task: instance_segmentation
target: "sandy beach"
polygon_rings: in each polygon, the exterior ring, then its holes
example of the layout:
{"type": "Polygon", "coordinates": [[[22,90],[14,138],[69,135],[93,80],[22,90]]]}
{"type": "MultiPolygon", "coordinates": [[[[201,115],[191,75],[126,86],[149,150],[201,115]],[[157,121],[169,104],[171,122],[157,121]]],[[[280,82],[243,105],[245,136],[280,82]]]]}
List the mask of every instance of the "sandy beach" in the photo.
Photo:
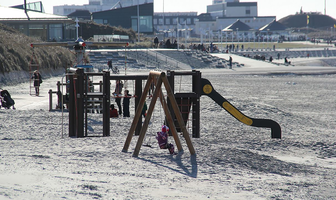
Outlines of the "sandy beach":
{"type": "MultiPolygon", "coordinates": [[[[156,132],[160,130],[164,118],[162,107],[157,103],[144,143],[152,146],[151,148],[143,146],[137,159],[132,156],[138,137],[134,135],[128,153],[122,151],[134,114],[134,99],[131,99],[131,117],[111,119],[111,137],[68,138],[68,113],[59,111],[49,112],[48,89],[56,90],[56,83],[63,77],[52,77],[43,81],[39,97],[29,95],[29,83],[1,87],[8,90],[15,101],[16,110],[0,108],[0,199],[167,199],[247,199],[322,200],[336,199],[335,177],[336,173],[336,145],[335,136],[336,120],[335,103],[336,68],[331,66],[320,66],[313,60],[293,59],[294,66],[279,66],[232,55],[234,60],[246,65],[244,67],[232,69],[201,69],[202,77],[208,79],[220,94],[247,116],[255,118],[272,119],[280,124],[282,131],[282,139],[272,139],[270,129],[253,127],[243,124],[235,119],[207,96],[201,96],[201,138],[191,138],[197,155],[190,155],[184,138],[180,136],[184,151],[172,156],[166,149],[160,149],[155,138],[156,132]]],[[[102,114],[89,113],[89,134],[102,134],[102,114]]],[[[177,91],[191,88],[191,83],[187,80],[179,80],[177,91]]],[[[130,70],[127,74],[138,74],[139,70],[130,70]]],[[[216,54],[216,56],[227,58],[228,54],[216,54]]],[[[133,94],[133,86],[129,83],[128,88],[133,94]]],[[[147,99],[148,106],[152,99],[147,99]]],[[[169,141],[175,142],[170,136],[169,141]]],[[[145,70],[139,73],[149,73],[145,70]]]]}

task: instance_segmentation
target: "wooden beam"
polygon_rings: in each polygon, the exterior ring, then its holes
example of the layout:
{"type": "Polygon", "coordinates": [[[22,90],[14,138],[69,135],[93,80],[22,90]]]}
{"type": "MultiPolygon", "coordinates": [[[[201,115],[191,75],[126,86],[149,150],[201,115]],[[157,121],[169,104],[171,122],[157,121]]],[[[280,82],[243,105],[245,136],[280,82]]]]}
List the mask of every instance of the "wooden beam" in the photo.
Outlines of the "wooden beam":
{"type": "MultiPolygon", "coordinates": [[[[162,84],[162,80],[160,77],[157,81],[155,90],[149,107],[147,113],[146,117],[141,130],[140,133],[136,147],[133,153],[133,157],[138,157],[140,150],[141,147],[147,130],[150,119],[152,115],[153,111],[155,107],[156,101],[159,95],[162,84]]],[[[146,94],[148,93],[143,93],[143,95],[146,94]]]]}
{"type": "Polygon", "coordinates": [[[127,152],[131,141],[132,139],[133,134],[136,128],[136,126],[141,116],[141,113],[145,102],[147,97],[147,94],[149,90],[152,78],[152,76],[148,76],[146,84],[141,96],[140,101],[136,110],[134,118],[130,129],[127,137],[122,151],[125,152],[127,152]]]}
{"type": "Polygon", "coordinates": [[[190,152],[193,156],[195,153],[195,151],[193,146],[188,132],[184,123],[182,115],[178,107],[176,100],[169,83],[167,78],[164,73],[163,75],[162,73],[161,78],[167,91],[167,94],[170,101],[180,127],[183,133],[183,135],[186,140],[190,152]]]}

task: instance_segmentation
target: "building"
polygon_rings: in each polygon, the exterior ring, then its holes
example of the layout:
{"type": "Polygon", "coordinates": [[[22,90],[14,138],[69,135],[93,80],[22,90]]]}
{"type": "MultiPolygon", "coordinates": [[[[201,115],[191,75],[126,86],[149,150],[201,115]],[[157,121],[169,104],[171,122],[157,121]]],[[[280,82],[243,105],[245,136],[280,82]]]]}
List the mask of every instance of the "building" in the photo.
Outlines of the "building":
{"type": "Polygon", "coordinates": [[[154,13],[154,20],[153,22],[156,32],[162,32],[166,33],[170,31],[171,32],[172,32],[177,29],[177,24],[179,24],[179,29],[189,30],[192,34],[193,33],[195,26],[195,22],[197,21],[198,15],[197,17],[197,12],[171,12],[163,13],[157,12],[159,13],[154,13]]]}
{"type": "MultiPolygon", "coordinates": [[[[130,6],[121,8],[108,10],[97,12],[92,12],[92,20],[99,24],[104,24],[117,27],[120,26],[127,29],[131,28],[138,33],[138,6],[130,6]]],[[[140,27],[139,32],[147,34],[154,34],[153,17],[153,3],[147,3],[139,5],[139,23],[140,27]]]]}
{"type": "Polygon", "coordinates": [[[257,2],[239,2],[239,0],[214,0],[212,5],[208,5],[207,8],[207,13],[209,13],[214,17],[254,17],[258,16],[258,7],[257,2]]]}
{"type": "Polygon", "coordinates": [[[15,8],[0,7],[0,23],[1,23],[18,30],[24,34],[28,36],[41,38],[41,39],[46,41],[51,40],[58,40],[56,41],[65,40],[75,40],[76,35],[75,32],[74,22],[69,18],[65,16],[61,16],[49,14],[44,13],[43,6],[41,2],[33,2],[35,3],[30,3],[26,6],[22,5],[12,6],[15,8]]]}
{"type": "Polygon", "coordinates": [[[239,20],[252,28],[252,29],[257,30],[261,27],[271,22],[277,18],[274,16],[258,16],[258,2],[241,2],[238,0],[213,0],[213,4],[208,6],[207,7],[207,14],[200,15],[198,20],[195,24],[195,30],[196,34],[205,34],[206,32],[211,33],[218,32],[223,29],[239,20]]]}
{"type": "Polygon", "coordinates": [[[76,11],[77,10],[87,10],[93,13],[94,12],[98,12],[113,9],[119,8],[123,8],[137,5],[139,1],[139,4],[153,3],[153,0],[89,0],[89,4],[79,5],[66,5],[54,6],[53,9],[53,14],[58,15],[66,16],[76,11]]]}

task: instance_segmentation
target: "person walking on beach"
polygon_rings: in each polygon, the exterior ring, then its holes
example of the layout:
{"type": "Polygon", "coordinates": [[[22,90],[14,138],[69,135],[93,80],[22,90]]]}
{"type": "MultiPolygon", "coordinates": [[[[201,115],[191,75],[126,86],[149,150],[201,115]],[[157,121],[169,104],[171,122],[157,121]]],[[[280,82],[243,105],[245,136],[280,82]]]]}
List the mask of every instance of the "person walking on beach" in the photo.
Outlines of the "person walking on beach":
{"type": "Polygon", "coordinates": [[[35,69],[34,73],[31,78],[32,79],[34,80],[34,84],[36,95],[37,96],[39,96],[39,89],[40,85],[42,82],[42,77],[37,69],[36,71],[35,69]]]}
{"type": "Polygon", "coordinates": [[[109,70],[113,71],[112,70],[112,60],[113,59],[109,60],[107,64],[108,64],[109,70]]]}
{"type": "Polygon", "coordinates": [[[229,64],[231,70],[232,68],[232,60],[233,60],[231,56],[229,58],[229,64]]]}
{"type": "Polygon", "coordinates": [[[116,85],[114,93],[113,93],[115,97],[115,102],[117,103],[119,111],[119,115],[123,114],[122,113],[121,100],[121,96],[122,92],[123,84],[121,80],[116,80],[116,85]]]}
{"type": "Polygon", "coordinates": [[[155,37],[154,42],[154,47],[157,48],[158,48],[159,41],[158,37],[155,37]]]}

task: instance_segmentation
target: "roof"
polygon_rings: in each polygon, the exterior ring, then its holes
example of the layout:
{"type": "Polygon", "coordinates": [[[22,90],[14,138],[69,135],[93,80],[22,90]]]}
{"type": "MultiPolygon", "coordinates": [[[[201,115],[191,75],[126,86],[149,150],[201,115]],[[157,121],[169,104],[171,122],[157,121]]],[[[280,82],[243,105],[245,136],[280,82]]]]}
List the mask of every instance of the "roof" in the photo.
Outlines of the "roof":
{"type": "Polygon", "coordinates": [[[242,22],[238,19],[237,21],[223,29],[223,31],[236,31],[238,28],[238,31],[248,31],[252,30],[252,28],[246,24],[242,22]]]}
{"type": "Polygon", "coordinates": [[[256,2],[227,2],[227,6],[230,7],[246,7],[251,6],[249,7],[257,6],[258,3],[256,2]]]}
{"type": "Polygon", "coordinates": [[[72,18],[76,18],[76,17],[88,20],[92,19],[91,18],[91,12],[88,10],[79,9],[79,10],[74,11],[74,12],[69,14],[68,17],[72,18]]]}
{"type": "MultiPolygon", "coordinates": [[[[1,7],[0,5],[0,21],[13,21],[24,20],[28,20],[28,18],[25,12],[25,10],[21,9],[5,7],[1,7]]],[[[44,13],[31,11],[27,11],[27,13],[29,17],[30,20],[71,20],[66,16],[62,16],[44,13]]]]}
{"type": "Polygon", "coordinates": [[[278,22],[275,20],[273,20],[273,21],[263,27],[258,30],[263,31],[282,31],[287,29],[287,27],[282,24],[283,23],[278,22]]]}

